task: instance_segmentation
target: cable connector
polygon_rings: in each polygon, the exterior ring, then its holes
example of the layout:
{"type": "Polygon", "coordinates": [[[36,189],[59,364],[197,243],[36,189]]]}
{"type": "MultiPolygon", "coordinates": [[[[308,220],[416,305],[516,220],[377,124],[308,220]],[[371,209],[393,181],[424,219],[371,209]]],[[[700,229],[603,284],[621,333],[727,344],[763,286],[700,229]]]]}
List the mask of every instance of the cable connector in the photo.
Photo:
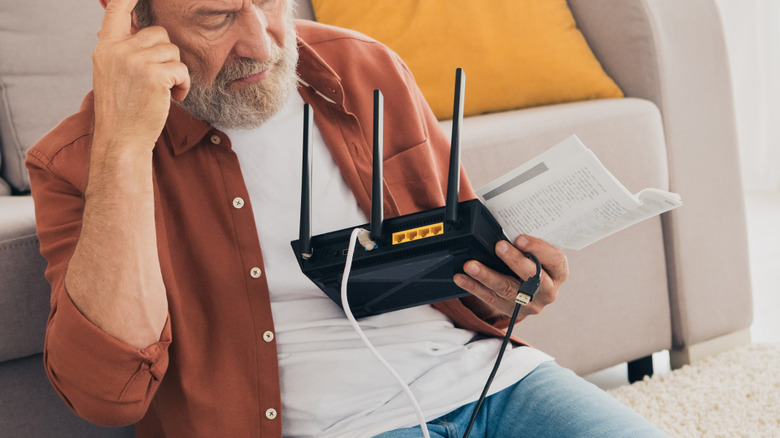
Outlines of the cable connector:
{"type": "Polygon", "coordinates": [[[361,228],[358,236],[358,240],[360,244],[364,247],[366,251],[370,251],[378,247],[377,243],[371,240],[369,231],[365,229],[361,228]]]}
{"type": "Polygon", "coordinates": [[[535,275],[524,282],[520,287],[516,296],[515,301],[516,303],[524,306],[529,304],[538,290],[540,286],[540,279],[538,275],[535,275]]]}
{"type": "Polygon", "coordinates": [[[540,286],[542,269],[541,264],[537,258],[531,253],[529,252],[524,255],[536,263],[536,271],[535,275],[529,278],[519,287],[517,295],[515,299],[516,303],[524,306],[529,304],[532,301],[540,286]]]}

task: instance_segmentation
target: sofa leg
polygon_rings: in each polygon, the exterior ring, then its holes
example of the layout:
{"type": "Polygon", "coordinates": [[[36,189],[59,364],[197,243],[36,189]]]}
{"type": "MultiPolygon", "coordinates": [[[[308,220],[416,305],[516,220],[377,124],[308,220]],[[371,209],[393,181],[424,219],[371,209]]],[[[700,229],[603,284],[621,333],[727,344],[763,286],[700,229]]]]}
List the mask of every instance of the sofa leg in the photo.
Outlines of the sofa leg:
{"type": "Polygon", "coordinates": [[[670,360],[672,369],[677,369],[709,356],[715,355],[719,353],[751,343],[751,337],[749,328],[748,328],[705,341],[679,349],[670,350],[670,360]]]}
{"type": "Polygon", "coordinates": [[[629,362],[628,363],[628,379],[629,383],[632,383],[643,380],[645,376],[653,376],[653,357],[651,355],[629,362]]]}

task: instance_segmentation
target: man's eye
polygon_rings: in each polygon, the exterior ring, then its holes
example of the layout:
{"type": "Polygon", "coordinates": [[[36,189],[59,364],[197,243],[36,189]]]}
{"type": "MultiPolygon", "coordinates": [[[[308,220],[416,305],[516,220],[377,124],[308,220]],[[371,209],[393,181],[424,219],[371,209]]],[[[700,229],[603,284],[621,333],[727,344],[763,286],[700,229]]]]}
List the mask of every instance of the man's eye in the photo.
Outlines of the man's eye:
{"type": "Polygon", "coordinates": [[[220,28],[228,24],[230,18],[229,14],[217,14],[206,17],[200,22],[200,26],[206,29],[215,30],[220,28]]]}

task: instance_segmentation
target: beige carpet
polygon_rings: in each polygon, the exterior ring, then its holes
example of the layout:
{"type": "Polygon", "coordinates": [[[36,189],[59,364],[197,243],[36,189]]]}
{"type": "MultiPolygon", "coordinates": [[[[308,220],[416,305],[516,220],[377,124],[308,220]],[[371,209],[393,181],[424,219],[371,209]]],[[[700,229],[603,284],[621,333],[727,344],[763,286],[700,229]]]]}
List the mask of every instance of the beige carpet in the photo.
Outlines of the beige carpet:
{"type": "Polygon", "coordinates": [[[633,384],[608,391],[613,396],[639,413],[673,437],[780,437],[780,345],[751,345],[716,355],[680,369],[633,384]]]}

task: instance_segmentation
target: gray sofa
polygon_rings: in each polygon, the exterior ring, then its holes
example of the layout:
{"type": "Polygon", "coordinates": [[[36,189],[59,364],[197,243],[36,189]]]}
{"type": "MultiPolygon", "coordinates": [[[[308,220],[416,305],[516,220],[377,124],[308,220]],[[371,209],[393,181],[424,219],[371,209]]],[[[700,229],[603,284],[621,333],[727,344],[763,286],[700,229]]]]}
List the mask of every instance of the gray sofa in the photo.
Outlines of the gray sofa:
{"type": "MultiPolygon", "coordinates": [[[[623,231],[581,251],[567,253],[572,270],[556,304],[518,326],[516,333],[583,375],[623,362],[632,362],[667,348],[676,367],[706,353],[749,341],[748,330],[752,318],[746,236],[730,82],[720,20],[713,0],[568,0],[579,25],[605,69],[625,92],[627,98],[555,105],[466,118],[463,129],[464,164],[476,188],[572,134],[578,135],[632,192],[651,186],[681,193],[686,206],[623,231]]],[[[91,425],[72,414],[50,386],[43,370],[41,353],[47,315],[49,287],[42,274],[46,264],[38,252],[32,205],[23,160],[26,150],[60,119],[76,110],[91,81],[90,59],[103,11],[96,0],[61,2],[45,0],[36,2],[5,2],[0,11],[0,300],[0,435],[14,437],[132,436],[132,427],[106,429],[91,425]]],[[[306,2],[298,7],[298,16],[311,18],[311,8],[306,2]]]]}

